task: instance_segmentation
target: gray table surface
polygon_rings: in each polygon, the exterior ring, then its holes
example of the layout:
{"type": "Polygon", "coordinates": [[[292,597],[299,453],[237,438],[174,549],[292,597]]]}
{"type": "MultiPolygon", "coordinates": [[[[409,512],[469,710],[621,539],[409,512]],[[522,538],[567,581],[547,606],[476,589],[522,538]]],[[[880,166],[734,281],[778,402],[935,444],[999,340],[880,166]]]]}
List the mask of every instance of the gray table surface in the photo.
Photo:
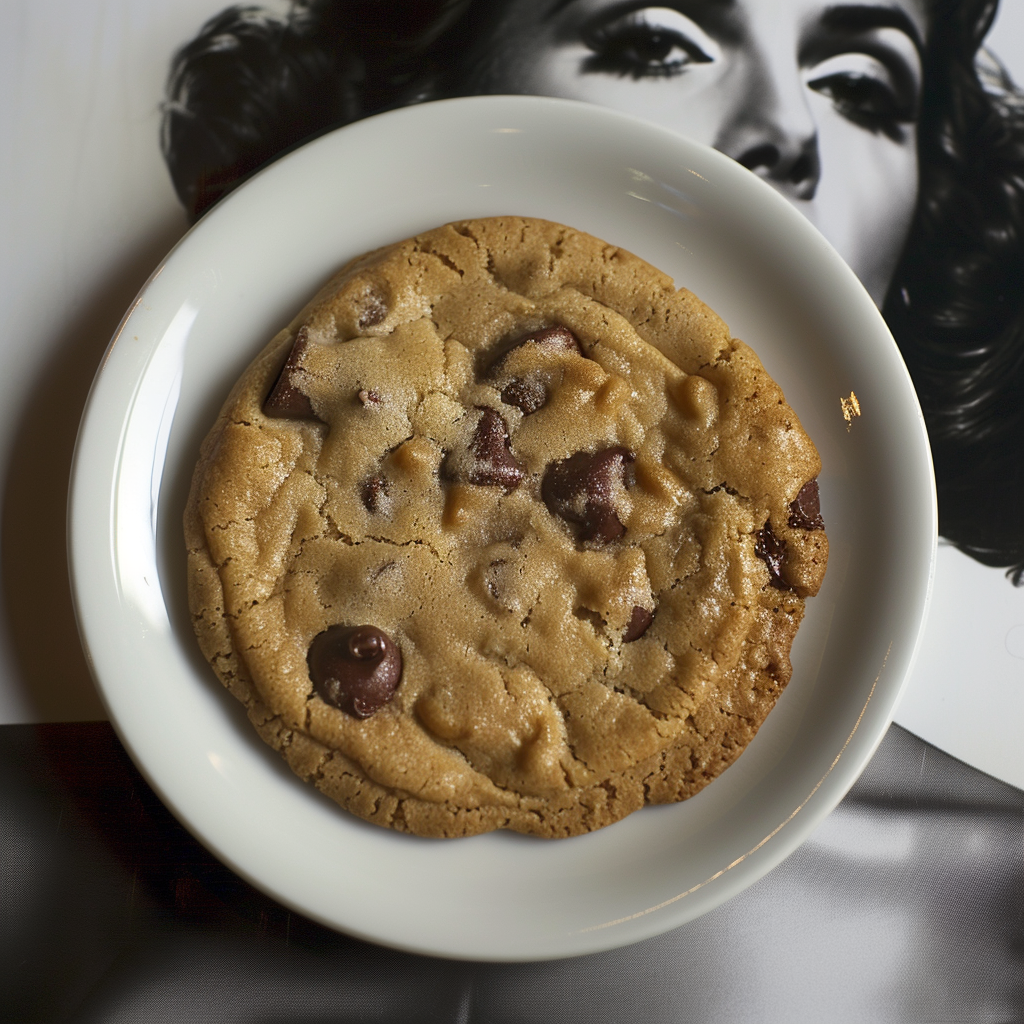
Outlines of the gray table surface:
{"type": "Polygon", "coordinates": [[[141,778],[107,723],[0,727],[0,1021],[21,1022],[405,1022],[746,1022],[1024,1022],[1024,793],[975,771],[894,725],[853,791],[795,854],[743,894],[685,927],[623,949],[586,957],[531,964],[471,964],[401,954],[339,935],[281,907],[223,867],[177,823],[141,778]]]}

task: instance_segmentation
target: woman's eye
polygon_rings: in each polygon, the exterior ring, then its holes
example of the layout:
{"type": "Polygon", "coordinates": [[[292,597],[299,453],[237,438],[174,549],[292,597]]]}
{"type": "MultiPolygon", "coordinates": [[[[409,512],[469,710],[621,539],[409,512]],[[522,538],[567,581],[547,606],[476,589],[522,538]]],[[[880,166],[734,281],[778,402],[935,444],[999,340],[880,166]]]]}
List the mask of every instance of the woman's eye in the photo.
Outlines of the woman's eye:
{"type": "Polygon", "coordinates": [[[590,26],[584,33],[584,41],[594,54],[584,62],[583,72],[604,72],[635,77],[670,77],[678,74],[689,65],[710,63],[719,58],[718,47],[696,24],[679,12],[666,8],[644,8],[613,19],[590,26]]]}
{"type": "Polygon", "coordinates": [[[839,114],[854,123],[871,131],[882,132],[893,138],[902,138],[901,126],[913,122],[917,112],[916,90],[908,83],[901,85],[881,63],[867,54],[846,54],[823,62],[807,77],[807,87],[829,99],[839,114]]]}

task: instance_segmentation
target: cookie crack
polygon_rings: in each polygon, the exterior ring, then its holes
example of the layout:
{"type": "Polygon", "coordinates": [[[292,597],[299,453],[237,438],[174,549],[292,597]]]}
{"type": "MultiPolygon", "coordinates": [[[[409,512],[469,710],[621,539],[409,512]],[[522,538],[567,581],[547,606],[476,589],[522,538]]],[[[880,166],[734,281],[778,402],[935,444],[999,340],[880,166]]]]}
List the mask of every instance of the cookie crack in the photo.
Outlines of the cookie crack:
{"type": "MultiPolygon", "coordinates": [[[[440,324],[434,315],[434,310],[431,306],[430,320],[434,327],[437,336],[442,345],[454,336],[454,329],[449,329],[446,333],[442,328],[440,324]]],[[[445,375],[448,376],[448,368],[449,366],[447,354],[445,354],[445,375]]]]}
{"type": "Polygon", "coordinates": [[[252,524],[255,520],[256,516],[251,516],[240,519],[230,519],[226,521],[217,523],[206,524],[206,528],[210,533],[217,532],[223,532],[239,526],[243,524],[252,524]]]}
{"type": "Polygon", "coordinates": [[[335,752],[330,750],[325,750],[312,772],[308,777],[314,784],[318,784],[324,781],[328,766],[335,760],[336,756],[335,752]]]}
{"type": "Polygon", "coordinates": [[[453,259],[445,253],[435,250],[431,250],[427,253],[434,258],[444,266],[459,274],[460,278],[465,278],[465,271],[455,263],[453,259]]]}
{"type": "Polygon", "coordinates": [[[427,540],[415,538],[405,541],[398,541],[388,537],[384,536],[367,535],[365,539],[371,541],[396,547],[404,547],[417,546],[422,547],[429,551],[440,564],[445,565],[450,565],[450,559],[444,556],[435,549],[427,540]]]}

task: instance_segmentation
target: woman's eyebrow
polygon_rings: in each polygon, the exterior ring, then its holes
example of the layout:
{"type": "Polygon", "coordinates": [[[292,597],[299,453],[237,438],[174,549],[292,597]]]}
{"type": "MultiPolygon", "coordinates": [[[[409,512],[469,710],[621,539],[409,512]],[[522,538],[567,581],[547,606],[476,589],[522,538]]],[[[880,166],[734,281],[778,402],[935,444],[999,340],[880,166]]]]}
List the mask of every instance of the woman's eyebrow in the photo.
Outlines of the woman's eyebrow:
{"type": "Polygon", "coordinates": [[[909,16],[900,8],[869,5],[843,5],[828,8],[821,17],[821,24],[826,28],[848,32],[863,33],[882,28],[894,28],[907,35],[923,58],[924,52],[924,43],[915,25],[909,16]]]}

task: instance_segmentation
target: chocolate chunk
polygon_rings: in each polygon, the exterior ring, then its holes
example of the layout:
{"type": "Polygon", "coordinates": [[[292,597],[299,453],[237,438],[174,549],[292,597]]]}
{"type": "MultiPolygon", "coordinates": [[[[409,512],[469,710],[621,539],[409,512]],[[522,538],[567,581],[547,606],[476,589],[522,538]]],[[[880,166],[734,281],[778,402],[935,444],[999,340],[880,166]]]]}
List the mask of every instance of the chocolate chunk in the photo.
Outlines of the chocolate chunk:
{"type": "MultiPolygon", "coordinates": [[[[502,401],[518,408],[526,415],[530,415],[542,407],[547,401],[547,385],[546,376],[542,371],[511,379],[501,391],[502,401]]],[[[491,372],[500,372],[502,365],[510,353],[528,344],[535,344],[548,351],[574,352],[583,355],[577,337],[565,326],[555,326],[536,331],[526,336],[498,359],[491,372]]]]}
{"type": "Polygon", "coordinates": [[[306,328],[302,327],[297,334],[290,353],[274,385],[263,404],[263,414],[273,418],[291,418],[319,420],[307,395],[298,388],[296,380],[303,356],[308,346],[308,338],[306,328]]]}
{"type": "Polygon", "coordinates": [[[628,488],[632,482],[631,465],[636,457],[627,448],[616,446],[593,453],[579,452],[562,461],[549,464],[542,479],[541,496],[551,512],[570,522],[581,524],[580,541],[604,545],[622,536],[625,530],[614,509],[615,485],[617,481],[628,488]]]}
{"type": "Polygon", "coordinates": [[[368,718],[391,700],[398,685],[402,670],[402,652],[386,633],[371,625],[351,626],[335,625],[317,635],[310,646],[307,657],[309,671],[317,693],[323,701],[358,718],[368,718]]]}
{"type": "Polygon", "coordinates": [[[786,590],[793,589],[782,579],[782,571],[786,550],[786,542],[775,537],[769,521],[765,525],[756,535],[755,546],[755,554],[765,562],[769,572],[771,586],[780,589],[786,590]]]}
{"type": "Polygon", "coordinates": [[[360,493],[363,504],[372,514],[379,511],[388,492],[388,483],[383,474],[377,473],[364,480],[360,486],[360,493]]]}
{"type": "Polygon", "coordinates": [[[643,636],[653,621],[653,612],[640,606],[634,606],[630,619],[622,638],[623,643],[633,642],[643,636]]]}
{"type": "Polygon", "coordinates": [[[530,415],[542,407],[547,402],[547,388],[545,383],[537,374],[521,378],[513,378],[501,392],[501,398],[504,403],[518,408],[526,415],[530,415]]]}
{"type": "Polygon", "coordinates": [[[513,455],[506,424],[500,414],[488,407],[484,407],[470,444],[470,451],[473,457],[467,476],[469,484],[502,486],[506,491],[514,490],[521,482],[525,474],[524,466],[513,455]]]}
{"type": "Polygon", "coordinates": [[[377,325],[385,319],[388,313],[388,306],[384,297],[375,292],[371,291],[360,301],[360,310],[357,323],[359,329],[363,330],[377,325]]]}
{"type": "Polygon", "coordinates": [[[796,498],[789,506],[789,527],[809,530],[817,530],[825,528],[820,509],[820,502],[818,482],[815,478],[804,484],[796,498]]]}

